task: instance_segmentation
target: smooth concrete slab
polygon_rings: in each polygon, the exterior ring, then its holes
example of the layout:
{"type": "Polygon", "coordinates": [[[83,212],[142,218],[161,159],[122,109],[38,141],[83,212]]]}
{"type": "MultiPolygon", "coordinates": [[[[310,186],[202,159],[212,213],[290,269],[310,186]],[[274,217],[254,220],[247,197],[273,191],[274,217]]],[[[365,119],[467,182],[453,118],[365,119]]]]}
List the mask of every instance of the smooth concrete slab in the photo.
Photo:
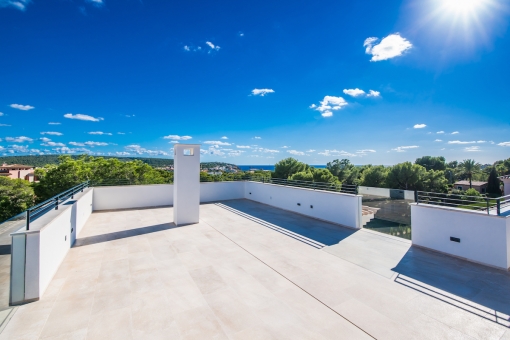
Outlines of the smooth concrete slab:
{"type": "MultiPolygon", "coordinates": [[[[172,208],[117,211],[92,214],[80,237],[79,246],[72,248],[41,301],[19,307],[1,335],[0,339],[42,339],[46,338],[109,339],[114,338],[131,339],[344,339],[502,339],[508,336],[508,328],[475,313],[378,273],[373,262],[365,267],[354,263],[355,253],[349,261],[264,225],[258,220],[266,220],[273,225],[304,233],[308,238],[331,242],[336,238],[339,245],[356,237],[358,232],[245,200],[237,200],[200,206],[200,224],[177,227],[172,224],[172,208]]],[[[398,260],[400,249],[379,264],[386,269],[396,261],[395,276],[401,268],[403,278],[438,291],[449,287],[432,281],[425,285],[426,276],[413,278],[414,263],[433,262],[428,268],[444,265],[440,258],[405,254],[398,260]]],[[[482,273],[487,277],[487,288],[479,290],[479,307],[490,308],[492,296],[487,295],[491,286],[506,294],[502,288],[508,277],[506,273],[489,269],[464,265],[459,269],[464,278],[482,273]]],[[[369,248],[379,248],[379,254],[392,249],[395,245],[367,232],[350,251],[369,254],[369,248]]],[[[451,272],[444,280],[457,278],[451,272]]]]}

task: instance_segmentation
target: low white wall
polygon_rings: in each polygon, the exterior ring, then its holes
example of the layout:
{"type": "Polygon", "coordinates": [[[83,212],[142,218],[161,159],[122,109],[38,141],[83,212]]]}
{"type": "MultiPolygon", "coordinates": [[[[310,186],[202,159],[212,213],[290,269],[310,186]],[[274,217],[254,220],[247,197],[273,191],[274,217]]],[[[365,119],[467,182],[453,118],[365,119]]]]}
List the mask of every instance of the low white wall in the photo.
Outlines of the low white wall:
{"type": "Polygon", "coordinates": [[[218,201],[222,200],[241,199],[245,198],[245,181],[235,181],[233,182],[205,182],[201,183],[200,188],[200,202],[202,203],[218,201]]]}
{"type": "Polygon", "coordinates": [[[480,263],[508,270],[510,266],[510,218],[491,215],[460,209],[411,203],[412,244],[424,247],[480,263]],[[460,243],[451,241],[450,237],[460,238],[460,243]]]}
{"type": "Polygon", "coordinates": [[[245,182],[245,197],[248,199],[315,218],[358,229],[362,227],[361,196],[341,193],[275,185],[256,182],[245,182]]]}
{"type": "Polygon", "coordinates": [[[155,185],[141,185],[94,187],[93,207],[93,211],[139,208],[162,206],[168,206],[173,205],[173,184],[159,184],[155,185]]]}
{"type": "MultiPolygon", "coordinates": [[[[23,276],[25,284],[23,299],[18,295],[13,303],[20,303],[39,299],[45,291],[74,242],[76,233],[79,232],[92,212],[93,188],[88,188],[63,204],[59,206],[59,209],[50,211],[31,223],[29,232],[23,228],[12,234],[13,239],[24,236],[26,240],[24,260],[24,268],[16,267],[16,273],[11,271],[11,276],[23,276]]],[[[13,254],[18,252],[14,250],[13,254]]]]}

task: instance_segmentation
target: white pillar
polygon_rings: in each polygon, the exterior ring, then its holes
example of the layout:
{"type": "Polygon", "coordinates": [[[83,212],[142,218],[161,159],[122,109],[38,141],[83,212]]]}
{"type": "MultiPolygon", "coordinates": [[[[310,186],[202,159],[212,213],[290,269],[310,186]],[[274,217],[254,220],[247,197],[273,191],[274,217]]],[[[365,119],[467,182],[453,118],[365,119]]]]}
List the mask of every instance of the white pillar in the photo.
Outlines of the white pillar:
{"type": "Polygon", "coordinates": [[[174,224],[179,225],[190,224],[199,222],[200,186],[200,145],[196,144],[174,144],[174,184],[173,186],[174,194],[173,198],[174,202],[173,206],[174,224]]]}

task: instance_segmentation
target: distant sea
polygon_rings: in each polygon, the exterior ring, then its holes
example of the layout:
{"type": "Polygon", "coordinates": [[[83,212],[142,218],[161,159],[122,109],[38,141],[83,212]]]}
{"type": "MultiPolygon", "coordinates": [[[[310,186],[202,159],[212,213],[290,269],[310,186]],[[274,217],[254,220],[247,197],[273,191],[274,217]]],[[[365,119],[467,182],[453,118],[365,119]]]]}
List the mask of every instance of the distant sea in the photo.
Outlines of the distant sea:
{"type": "MultiPolygon", "coordinates": [[[[237,165],[238,168],[243,171],[254,170],[267,170],[274,171],[275,167],[274,165],[237,165]]],[[[310,165],[313,166],[315,168],[326,168],[326,165],[310,165]]]]}

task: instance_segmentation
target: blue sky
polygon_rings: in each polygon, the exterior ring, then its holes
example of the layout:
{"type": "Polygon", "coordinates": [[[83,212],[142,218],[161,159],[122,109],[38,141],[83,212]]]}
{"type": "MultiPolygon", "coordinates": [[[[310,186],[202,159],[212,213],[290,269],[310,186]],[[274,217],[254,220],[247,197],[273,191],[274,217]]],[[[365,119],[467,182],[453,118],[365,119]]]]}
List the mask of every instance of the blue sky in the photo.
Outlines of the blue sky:
{"type": "Polygon", "coordinates": [[[474,158],[483,164],[510,157],[510,69],[509,10],[504,0],[337,1],[212,1],[98,0],[0,0],[0,154],[81,153],[153,157],[171,157],[173,143],[202,143],[202,161],[218,160],[240,164],[272,164],[280,159],[292,156],[310,164],[323,164],[337,158],[347,158],[356,164],[393,164],[426,155],[445,156],[448,161],[474,158]]]}

